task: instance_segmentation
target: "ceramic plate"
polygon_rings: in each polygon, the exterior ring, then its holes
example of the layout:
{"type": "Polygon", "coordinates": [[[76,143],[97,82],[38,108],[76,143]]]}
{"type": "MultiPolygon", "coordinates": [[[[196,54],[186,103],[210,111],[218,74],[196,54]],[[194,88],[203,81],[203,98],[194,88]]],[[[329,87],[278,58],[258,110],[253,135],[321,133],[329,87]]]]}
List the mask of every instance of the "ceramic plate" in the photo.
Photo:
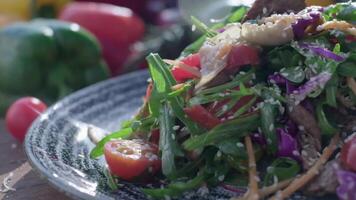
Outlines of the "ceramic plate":
{"type": "MultiPolygon", "coordinates": [[[[119,190],[112,193],[106,184],[106,179],[104,173],[105,164],[102,158],[98,160],[94,160],[89,158],[90,151],[94,146],[87,137],[87,133],[88,127],[96,127],[96,132],[114,131],[120,127],[120,123],[124,120],[130,119],[142,103],[142,98],[145,93],[148,75],[147,71],[138,71],[91,86],[69,96],[60,101],[47,110],[47,112],[37,119],[28,132],[25,143],[25,149],[30,162],[35,170],[55,187],[75,199],[95,200],[107,199],[140,200],[148,199],[140,192],[140,188],[144,185],[138,185],[127,183],[123,183],[119,190]]],[[[209,192],[204,194],[200,191],[194,191],[184,195],[179,199],[202,199],[206,200],[211,199],[228,199],[235,194],[220,187],[217,187],[209,190],[209,192]]]]}

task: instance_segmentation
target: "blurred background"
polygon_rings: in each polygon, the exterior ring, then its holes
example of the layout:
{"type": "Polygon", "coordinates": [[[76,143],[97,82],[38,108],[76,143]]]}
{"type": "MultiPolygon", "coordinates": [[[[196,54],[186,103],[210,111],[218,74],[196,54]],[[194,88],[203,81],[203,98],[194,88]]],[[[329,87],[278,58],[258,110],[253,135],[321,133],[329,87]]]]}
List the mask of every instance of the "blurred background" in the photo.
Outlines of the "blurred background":
{"type": "MultiPolygon", "coordinates": [[[[172,59],[177,57],[182,49],[197,38],[200,34],[191,31],[190,16],[195,16],[207,24],[221,20],[226,16],[241,6],[249,6],[254,0],[112,0],[95,0],[89,1],[75,0],[0,0],[0,116],[3,116],[11,103],[23,96],[34,96],[50,104],[75,91],[94,83],[135,70],[146,68],[145,57],[149,52],[156,52],[165,58],[172,59]]],[[[307,5],[327,5],[334,2],[331,0],[307,0],[307,5]]]]}

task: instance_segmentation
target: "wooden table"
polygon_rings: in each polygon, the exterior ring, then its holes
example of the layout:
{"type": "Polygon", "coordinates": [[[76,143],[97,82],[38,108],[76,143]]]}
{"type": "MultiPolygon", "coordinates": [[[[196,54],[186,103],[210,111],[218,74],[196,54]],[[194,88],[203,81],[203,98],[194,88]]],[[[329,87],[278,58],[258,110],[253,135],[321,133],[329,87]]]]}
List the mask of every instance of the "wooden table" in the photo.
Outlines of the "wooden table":
{"type": "Polygon", "coordinates": [[[11,182],[9,185],[16,189],[16,191],[10,191],[6,193],[0,193],[0,200],[4,199],[15,200],[70,200],[65,195],[57,191],[44,180],[39,178],[39,175],[31,169],[31,167],[27,161],[22,145],[20,144],[7,133],[4,126],[4,120],[0,119],[0,186],[4,179],[11,173],[13,174],[11,182]]]}

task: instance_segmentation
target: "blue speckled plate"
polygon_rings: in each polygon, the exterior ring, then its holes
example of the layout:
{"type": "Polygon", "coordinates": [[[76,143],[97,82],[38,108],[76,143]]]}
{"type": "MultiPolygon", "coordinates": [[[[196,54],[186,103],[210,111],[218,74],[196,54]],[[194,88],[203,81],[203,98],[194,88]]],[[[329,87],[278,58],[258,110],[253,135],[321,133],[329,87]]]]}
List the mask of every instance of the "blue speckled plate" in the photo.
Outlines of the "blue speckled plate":
{"type": "MultiPolygon", "coordinates": [[[[67,195],[76,199],[83,199],[87,200],[96,199],[119,199],[128,200],[147,199],[140,191],[141,185],[126,183],[116,192],[112,192],[108,189],[103,171],[105,164],[102,159],[98,160],[89,159],[89,152],[94,146],[87,136],[87,131],[89,126],[96,126],[99,133],[104,130],[109,131],[113,131],[118,129],[122,121],[131,118],[142,103],[142,97],[145,92],[145,88],[147,84],[148,73],[145,71],[138,71],[88,87],[65,98],[54,105],[50,108],[39,118],[35,122],[32,126],[27,135],[25,143],[25,149],[31,164],[39,173],[58,189],[66,193],[67,195]]],[[[192,199],[228,199],[235,194],[222,188],[211,188],[208,194],[204,195],[200,192],[191,192],[180,198],[185,200],[192,199]]]]}
{"type": "MultiPolygon", "coordinates": [[[[147,199],[139,190],[142,185],[126,184],[116,192],[110,192],[106,185],[106,179],[103,172],[103,168],[104,164],[103,160],[94,160],[89,158],[89,152],[94,146],[87,136],[87,130],[89,126],[94,126],[107,131],[113,131],[118,129],[122,121],[132,117],[142,103],[142,99],[146,88],[148,75],[147,71],[138,71],[91,86],[69,96],[60,101],[47,110],[41,117],[37,119],[28,132],[25,142],[25,150],[30,162],[35,169],[55,187],[76,199],[121,199],[126,200],[147,199]]],[[[184,199],[227,199],[233,194],[220,188],[217,188],[210,191],[208,196],[203,197],[198,194],[193,193],[186,195],[184,199]]]]}

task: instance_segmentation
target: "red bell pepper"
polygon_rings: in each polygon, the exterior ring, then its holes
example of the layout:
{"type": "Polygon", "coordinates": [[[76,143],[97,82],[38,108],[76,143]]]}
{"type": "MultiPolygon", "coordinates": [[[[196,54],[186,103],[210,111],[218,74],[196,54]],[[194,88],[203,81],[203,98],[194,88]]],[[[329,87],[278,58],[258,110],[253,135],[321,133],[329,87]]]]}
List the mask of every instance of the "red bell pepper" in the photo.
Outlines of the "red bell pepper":
{"type": "Polygon", "coordinates": [[[217,118],[202,106],[200,105],[195,105],[191,107],[184,108],[184,112],[194,121],[196,122],[203,127],[208,129],[212,129],[213,128],[221,123],[219,119],[217,118]]]}
{"type": "MultiPolygon", "coordinates": [[[[180,83],[190,79],[198,78],[197,76],[183,69],[178,67],[179,66],[174,66],[171,71],[176,81],[180,83]]],[[[191,66],[193,68],[200,69],[200,56],[197,52],[196,54],[192,54],[182,59],[181,62],[187,65],[187,66],[191,66]]]]}
{"type": "Polygon", "coordinates": [[[122,65],[130,54],[129,48],[131,44],[141,39],[144,33],[144,22],[128,8],[116,6],[111,4],[88,2],[71,2],[62,11],[59,16],[59,19],[67,21],[75,22],[92,32],[99,40],[103,48],[103,53],[113,75],[120,74],[122,65]]]}

